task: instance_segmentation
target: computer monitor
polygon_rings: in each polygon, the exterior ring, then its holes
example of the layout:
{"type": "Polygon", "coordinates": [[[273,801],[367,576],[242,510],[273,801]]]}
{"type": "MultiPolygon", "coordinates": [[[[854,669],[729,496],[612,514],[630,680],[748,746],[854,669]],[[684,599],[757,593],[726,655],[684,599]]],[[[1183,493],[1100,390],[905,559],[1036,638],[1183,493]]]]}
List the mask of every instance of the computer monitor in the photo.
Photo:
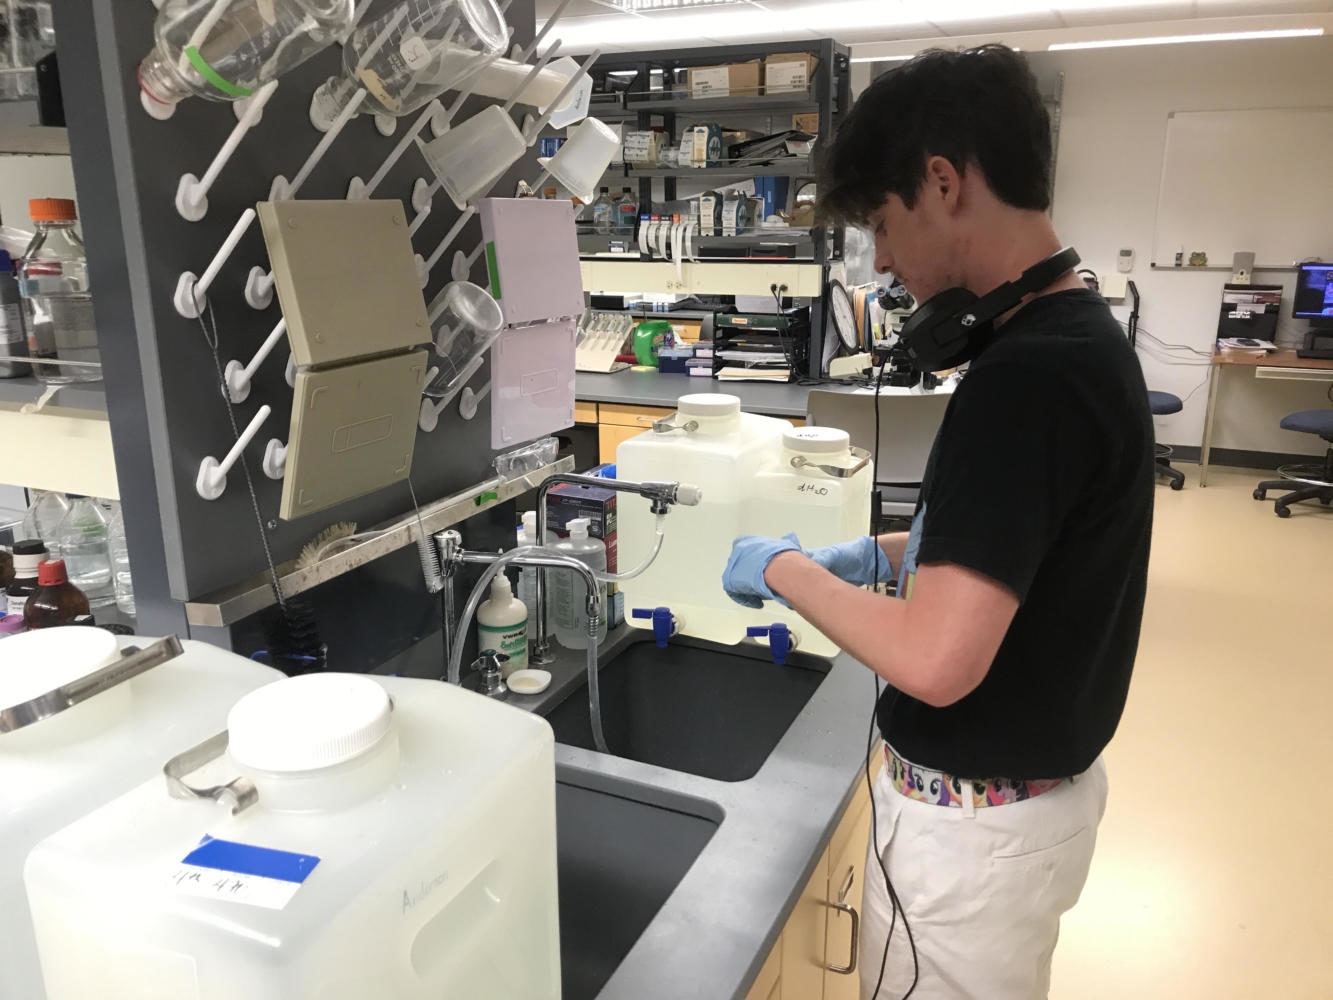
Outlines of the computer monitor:
{"type": "Polygon", "coordinates": [[[1293,301],[1293,318],[1308,319],[1316,326],[1333,327],[1333,263],[1321,262],[1307,262],[1299,265],[1293,301]]]}

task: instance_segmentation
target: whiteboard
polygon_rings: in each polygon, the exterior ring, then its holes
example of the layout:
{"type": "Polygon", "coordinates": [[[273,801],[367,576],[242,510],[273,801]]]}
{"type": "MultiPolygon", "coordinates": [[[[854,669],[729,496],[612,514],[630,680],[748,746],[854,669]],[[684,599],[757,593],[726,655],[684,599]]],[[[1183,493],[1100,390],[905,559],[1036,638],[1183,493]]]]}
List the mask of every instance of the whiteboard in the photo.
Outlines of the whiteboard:
{"type": "Polygon", "coordinates": [[[1333,259],[1333,107],[1231,111],[1174,112],[1169,114],[1155,228],[1153,264],[1171,266],[1178,248],[1183,247],[1186,264],[1192,251],[1206,251],[1209,265],[1230,267],[1233,253],[1254,251],[1256,265],[1289,266],[1302,259],[1333,259]]]}

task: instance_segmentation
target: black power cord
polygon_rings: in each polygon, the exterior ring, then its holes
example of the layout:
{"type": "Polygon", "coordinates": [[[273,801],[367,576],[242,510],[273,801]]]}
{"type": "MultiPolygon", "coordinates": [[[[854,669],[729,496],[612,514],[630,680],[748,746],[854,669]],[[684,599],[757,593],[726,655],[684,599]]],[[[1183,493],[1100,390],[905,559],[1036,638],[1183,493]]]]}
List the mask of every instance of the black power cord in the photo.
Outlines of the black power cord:
{"type": "MultiPolygon", "coordinates": [[[[918,984],[920,967],[913,934],[905,911],[893,886],[878,840],[878,816],[870,763],[874,745],[878,705],[882,693],[880,676],[872,671],[875,694],[869,723],[864,761],[864,772],[872,812],[871,841],[891,906],[891,920],[883,951],[878,976],[870,1000],[878,1000],[887,967],[887,961],[898,916],[901,911],[904,928],[907,934],[913,962],[913,979],[902,1000],[908,1000],[918,984]]],[[[878,370],[874,384],[874,431],[873,468],[878,475],[880,452],[880,396],[884,370],[887,365],[886,360],[878,370]]],[[[875,558],[874,591],[878,592],[880,582],[878,553],[875,558]]],[[[872,510],[872,530],[876,531],[874,544],[878,545],[877,531],[879,519],[872,510]]]]}

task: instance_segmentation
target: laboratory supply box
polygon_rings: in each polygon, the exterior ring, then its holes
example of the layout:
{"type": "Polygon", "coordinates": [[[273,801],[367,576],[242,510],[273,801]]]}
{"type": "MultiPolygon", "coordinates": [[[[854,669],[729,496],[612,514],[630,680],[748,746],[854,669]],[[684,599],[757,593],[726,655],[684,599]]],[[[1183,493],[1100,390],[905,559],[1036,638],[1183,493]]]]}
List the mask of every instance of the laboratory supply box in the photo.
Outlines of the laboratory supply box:
{"type": "MultiPolygon", "coordinates": [[[[180,748],[206,738],[224,726],[227,709],[237,698],[282,676],[280,672],[198,641],[132,639],[146,654],[137,660],[124,657],[114,635],[94,627],[77,626],[42,630],[4,639],[0,678],[0,900],[0,998],[39,1000],[44,996],[36,946],[22,884],[23,861],[37,842],[159,772],[163,762],[180,748]],[[136,664],[164,661],[135,675],[136,664]]],[[[103,996],[94,986],[84,996],[103,996]]]]}
{"type": "Polygon", "coordinates": [[[167,778],[149,781],[45,840],[31,855],[25,877],[51,1000],[145,1000],[315,1000],[478,998],[557,1000],[560,994],[553,735],[545,720],[452,685],[430,680],[329,673],[284,679],[235,701],[225,731],[200,746],[178,745],[167,778]]]}

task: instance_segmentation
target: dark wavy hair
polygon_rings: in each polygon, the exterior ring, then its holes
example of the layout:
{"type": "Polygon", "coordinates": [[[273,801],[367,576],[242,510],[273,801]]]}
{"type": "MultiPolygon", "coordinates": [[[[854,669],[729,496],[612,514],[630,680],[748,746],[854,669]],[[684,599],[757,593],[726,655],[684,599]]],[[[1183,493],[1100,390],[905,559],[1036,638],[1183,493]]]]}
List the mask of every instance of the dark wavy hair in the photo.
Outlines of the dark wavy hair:
{"type": "Polygon", "coordinates": [[[977,166],[997,198],[1015,208],[1046,211],[1050,204],[1052,157],[1051,125],[1035,79],[1024,57],[1006,46],[991,44],[962,51],[928,50],[875,80],[856,102],[821,155],[818,169],[819,214],[829,224],[864,224],[892,193],[912,208],[925,177],[926,161],[935,154],[947,158],[960,173],[977,166]]]}

